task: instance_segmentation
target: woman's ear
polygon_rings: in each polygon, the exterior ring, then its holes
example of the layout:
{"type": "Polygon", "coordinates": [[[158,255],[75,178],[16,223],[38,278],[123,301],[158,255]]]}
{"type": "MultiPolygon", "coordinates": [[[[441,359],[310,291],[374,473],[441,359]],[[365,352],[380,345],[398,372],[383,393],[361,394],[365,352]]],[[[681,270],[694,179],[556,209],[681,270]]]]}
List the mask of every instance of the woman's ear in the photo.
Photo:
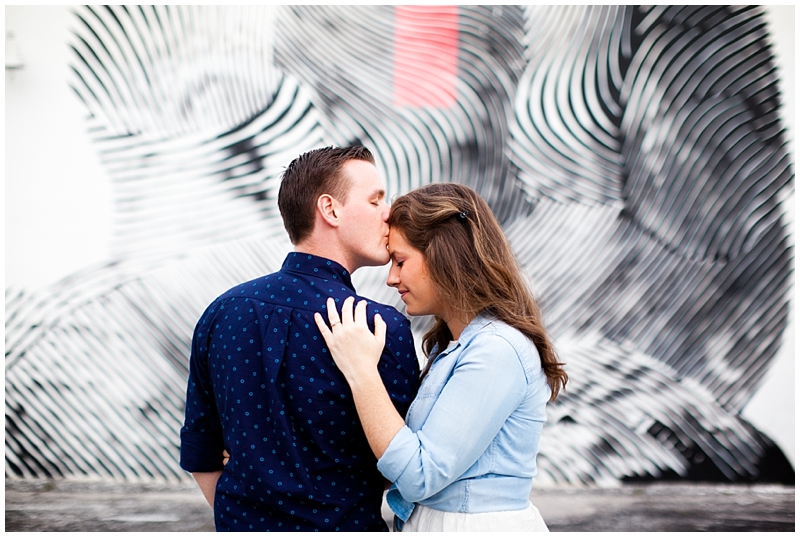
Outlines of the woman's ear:
{"type": "Polygon", "coordinates": [[[317,201],[317,211],[326,223],[333,227],[339,227],[339,218],[338,214],[339,208],[339,202],[329,194],[322,194],[317,201]]]}

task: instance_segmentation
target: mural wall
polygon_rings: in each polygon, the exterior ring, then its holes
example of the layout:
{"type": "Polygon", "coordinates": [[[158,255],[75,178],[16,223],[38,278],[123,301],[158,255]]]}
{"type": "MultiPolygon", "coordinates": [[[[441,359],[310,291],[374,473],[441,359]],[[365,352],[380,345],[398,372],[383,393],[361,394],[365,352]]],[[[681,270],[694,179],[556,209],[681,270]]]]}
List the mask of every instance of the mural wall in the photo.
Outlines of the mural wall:
{"type": "MultiPolygon", "coordinates": [[[[779,118],[777,76],[761,7],[688,6],[306,6],[117,6],[74,8],[69,85],[85,107],[87,127],[115,190],[113,259],[36,293],[6,293],[6,478],[91,476],[130,481],[192,479],[177,465],[190,340],[194,324],[207,304],[230,286],[277,269],[290,247],[276,205],[281,170],[298,154],[321,145],[364,144],[374,152],[390,198],[429,182],[455,181],[476,189],[496,212],[529,277],[571,378],[566,394],[549,407],[536,484],[615,484],[625,480],[685,479],[794,482],[794,472],[779,449],[740,415],[769,369],[787,324],[789,294],[793,284],[793,253],[782,202],[794,191],[794,171],[779,118]]],[[[385,268],[361,269],[353,276],[360,293],[403,309],[394,292],[384,285],[385,268]]],[[[427,319],[413,319],[419,337],[427,319]]]]}

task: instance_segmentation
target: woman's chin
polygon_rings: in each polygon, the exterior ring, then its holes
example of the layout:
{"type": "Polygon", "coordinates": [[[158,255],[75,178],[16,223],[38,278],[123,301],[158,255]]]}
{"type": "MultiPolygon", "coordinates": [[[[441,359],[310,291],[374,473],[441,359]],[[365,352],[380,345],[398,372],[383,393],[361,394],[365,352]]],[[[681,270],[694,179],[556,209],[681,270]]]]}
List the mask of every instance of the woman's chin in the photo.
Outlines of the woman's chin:
{"type": "Polygon", "coordinates": [[[425,315],[425,313],[415,309],[413,306],[410,306],[406,305],[406,309],[405,307],[407,317],[408,316],[420,316],[425,315]]]}

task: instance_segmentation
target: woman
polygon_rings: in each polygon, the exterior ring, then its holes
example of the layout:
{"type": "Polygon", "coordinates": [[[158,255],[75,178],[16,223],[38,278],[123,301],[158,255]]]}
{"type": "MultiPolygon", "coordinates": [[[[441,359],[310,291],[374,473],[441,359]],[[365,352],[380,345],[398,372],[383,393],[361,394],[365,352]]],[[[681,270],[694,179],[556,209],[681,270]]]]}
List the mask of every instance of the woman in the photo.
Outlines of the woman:
{"type": "Polygon", "coordinates": [[[435,323],[423,338],[423,349],[428,358],[419,392],[404,421],[395,410],[378,375],[377,364],[384,342],[386,326],[376,314],[374,335],[367,326],[365,301],[354,307],[351,298],[342,303],[341,319],[332,299],[327,302],[330,330],[319,313],[314,316],[336,363],[351,387],[359,417],[382,474],[393,483],[386,498],[395,515],[396,527],[408,531],[548,531],[544,521],[529,500],[547,401],[553,401],[568,380],[543,326],[540,314],[501,228],[487,204],[473,190],[457,184],[435,184],[419,188],[394,201],[389,218],[389,247],[392,263],[387,283],[398,290],[410,316],[433,315],[435,323]]]}

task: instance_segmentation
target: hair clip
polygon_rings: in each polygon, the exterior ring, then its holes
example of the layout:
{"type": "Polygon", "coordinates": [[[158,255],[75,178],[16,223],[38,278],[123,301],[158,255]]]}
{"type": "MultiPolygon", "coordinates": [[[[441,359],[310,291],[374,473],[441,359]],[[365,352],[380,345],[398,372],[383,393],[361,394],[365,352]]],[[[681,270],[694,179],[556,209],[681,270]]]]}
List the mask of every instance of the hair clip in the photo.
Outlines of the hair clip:
{"type": "Polygon", "coordinates": [[[463,220],[466,220],[469,214],[467,210],[460,212],[458,216],[463,220]]]}

